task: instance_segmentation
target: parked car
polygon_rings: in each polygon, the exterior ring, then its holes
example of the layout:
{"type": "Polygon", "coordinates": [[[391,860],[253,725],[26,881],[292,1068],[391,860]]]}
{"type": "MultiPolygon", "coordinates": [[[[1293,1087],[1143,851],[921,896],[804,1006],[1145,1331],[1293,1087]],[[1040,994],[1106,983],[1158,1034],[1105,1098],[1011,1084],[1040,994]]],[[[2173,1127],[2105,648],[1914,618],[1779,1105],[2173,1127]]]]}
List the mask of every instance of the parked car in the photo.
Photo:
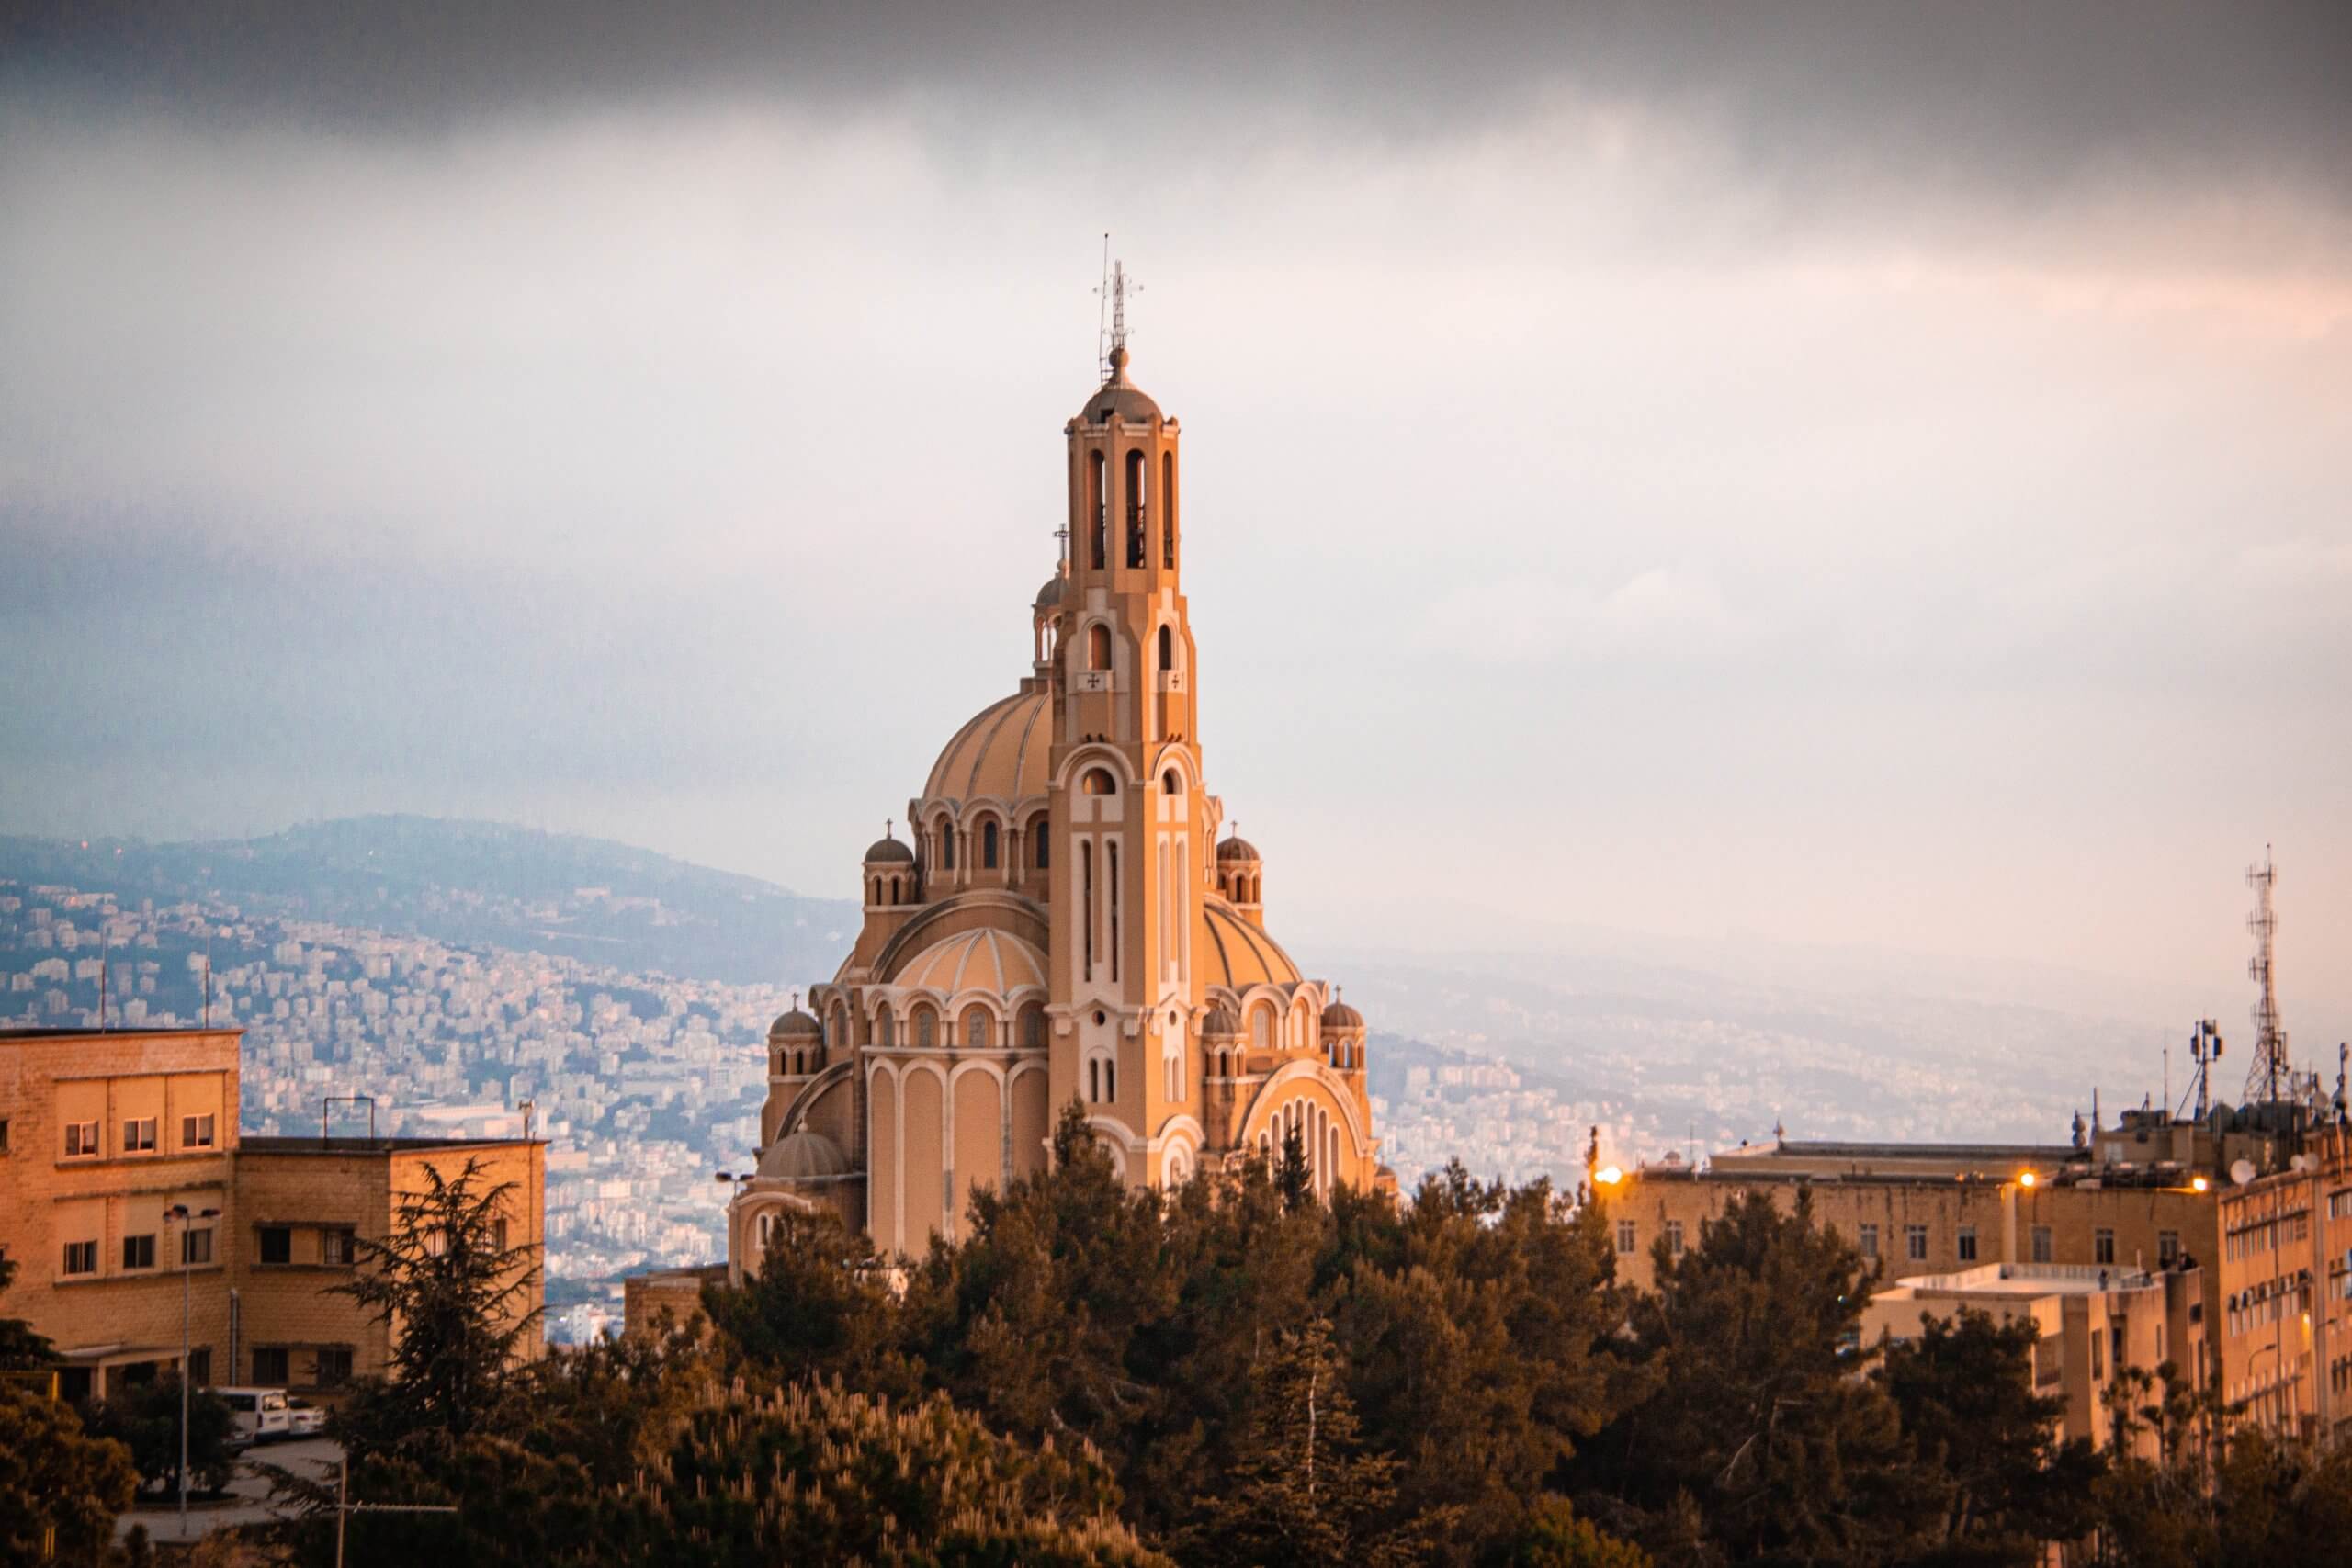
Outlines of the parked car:
{"type": "Polygon", "coordinates": [[[233,1416],[235,1436],[247,1443],[282,1439],[292,1435],[291,1415],[285,1390],[278,1388],[243,1387],[220,1387],[211,1391],[227,1402],[233,1416]]]}
{"type": "Polygon", "coordinates": [[[319,1436],[324,1431],[326,1410],[300,1396],[289,1396],[287,1401],[289,1435],[297,1438],[319,1436]]]}

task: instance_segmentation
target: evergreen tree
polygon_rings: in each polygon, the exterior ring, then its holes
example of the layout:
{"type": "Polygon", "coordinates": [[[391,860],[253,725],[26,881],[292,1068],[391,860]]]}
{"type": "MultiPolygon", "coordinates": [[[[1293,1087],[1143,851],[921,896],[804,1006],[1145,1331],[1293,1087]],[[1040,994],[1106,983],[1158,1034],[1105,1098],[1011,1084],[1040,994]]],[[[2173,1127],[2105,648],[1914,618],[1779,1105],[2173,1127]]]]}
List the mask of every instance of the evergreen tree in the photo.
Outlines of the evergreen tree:
{"type": "Polygon", "coordinates": [[[390,1234],[385,1240],[358,1239],[356,1275],[334,1292],[355,1298],[392,1331],[390,1379],[362,1382],[337,1417],[338,1431],[357,1452],[400,1441],[413,1434],[462,1438],[500,1397],[517,1360],[517,1346],[540,1309],[518,1310],[536,1282],[537,1247],[503,1244],[503,1217],[517,1190],[513,1183],[488,1183],[471,1158],[451,1179],[428,1164],[423,1190],[399,1196],[390,1234]]]}
{"type": "MultiPolygon", "coordinates": [[[[176,1492],[182,1449],[181,1382],[175,1373],[126,1388],[93,1407],[85,1420],[92,1435],[123,1443],[144,1483],[159,1491],[176,1492]]],[[[208,1391],[190,1391],[187,1409],[187,1447],[191,1488],[216,1492],[226,1485],[236,1466],[232,1446],[235,1419],[225,1400],[208,1391]]]]}
{"type": "Polygon", "coordinates": [[[1275,1184],[1286,1206],[1295,1212],[1316,1201],[1313,1175],[1298,1129],[1295,1126],[1285,1130],[1275,1176],[1275,1184]]]}
{"type": "MultiPolygon", "coordinates": [[[[0,1372],[36,1370],[51,1366],[56,1359],[51,1340],[34,1331],[28,1320],[0,1317],[0,1372]]],[[[0,1296],[4,1296],[12,1284],[18,1265],[13,1260],[0,1254],[0,1296]]]]}
{"type": "Polygon", "coordinates": [[[830,1210],[808,1211],[788,1208],[777,1211],[759,1269],[740,1287],[712,1284],[703,1290],[703,1305],[723,1345],[783,1380],[795,1382],[813,1375],[844,1379],[853,1387],[872,1390],[886,1382],[903,1391],[911,1382],[910,1373],[885,1374],[884,1362],[893,1360],[899,1333],[898,1301],[870,1239],[830,1210]]]}
{"type": "Polygon", "coordinates": [[[1925,1547],[1937,1563],[2033,1564],[2044,1542],[2070,1540],[2086,1535],[2092,1527],[2092,1490],[2107,1467],[2086,1441],[2062,1442],[2056,1435],[2065,1402],[2033,1393],[2036,1327],[2030,1319],[2004,1325],[1973,1310],[1951,1321],[1925,1314],[1917,1337],[1889,1344],[1880,1376],[1921,1460],[1944,1485],[1942,1515],[1925,1547]]]}
{"type": "Polygon", "coordinates": [[[1385,1520],[1393,1499],[1394,1458],[1364,1450],[1329,1323],[1317,1318],[1299,1330],[1286,1332],[1252,1375],[1245,1434],[1225,1483],[1202,1495],[1200,1517],[1181,1538],[1182,1560],[1208,1568],[1280,1562],[1307,1568],[1374,1568],[1419,1561],[1423,1551],[1421,1521],[1409,1520],[1400,1529],[1385,1520]]]}
{"type": "Polygon", "coordinates": [[[1814,1224],[1808,1196],[1784,1215],[1766,1193],[1739,1193],[1689,1252],[1676,1258],[1661,1240],[1654,1253],[1657,1293],[1639,1299],[1630,1318],[1635,1342],[1659,1381],[1618,1426],[1605,1460],[1590,1472],[1598,1493],[1622,1500],[1635,1534],[1666,1557],[1679,1512],[1695,1507],[1702,1532],[1694,1561],[1768,1564],[1882,1564],[1908,1557],[1942,1498],[1910,1465],[1895,1407],[1880,1383],[1864,1378],[1872,1352],[1858,1344],[1863,1261],[1848,1244],[1814,1224]]]}

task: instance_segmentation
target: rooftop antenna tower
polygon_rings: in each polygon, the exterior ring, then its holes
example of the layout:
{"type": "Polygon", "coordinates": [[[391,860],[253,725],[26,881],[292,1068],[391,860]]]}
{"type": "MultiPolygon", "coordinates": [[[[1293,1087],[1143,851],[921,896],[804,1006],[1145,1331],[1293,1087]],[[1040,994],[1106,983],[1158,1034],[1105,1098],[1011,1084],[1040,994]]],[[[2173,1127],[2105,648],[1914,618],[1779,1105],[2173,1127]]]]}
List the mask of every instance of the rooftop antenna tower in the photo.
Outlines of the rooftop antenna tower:
{"type": "Polygon", "coordinates": [[[1098,375],[1102,382],[1108,383],[1123,363],[1127,332],[1125,317],[1125,306],[1129,294],[1141,292],[1141,286],[1125,273],[1123,263],[1111,258],[1109,234],[1104,235],[1102,281],[1097,291],[1101,301],[1098,315],[1098,375]]]}
{"type": "Polygon", "coordinates": [[[2254,1058],[2246,1082],[2245,1096],[2249,1101],[2276,1102],[2293,1091],[2286,1032],[2280,1028],[2275,988],[2273,953],[2277,919],[2272,901],[2276,873],[2267,844],[2264,862],[2248,869],[2247,883],[2256,890],[2256,905],[2248,919],[2248,928],[2256,938],[2256,951],[2249,964],[2249,974],[2260,989],[2252,1015],[2256,1032],[2254,1058]]]}

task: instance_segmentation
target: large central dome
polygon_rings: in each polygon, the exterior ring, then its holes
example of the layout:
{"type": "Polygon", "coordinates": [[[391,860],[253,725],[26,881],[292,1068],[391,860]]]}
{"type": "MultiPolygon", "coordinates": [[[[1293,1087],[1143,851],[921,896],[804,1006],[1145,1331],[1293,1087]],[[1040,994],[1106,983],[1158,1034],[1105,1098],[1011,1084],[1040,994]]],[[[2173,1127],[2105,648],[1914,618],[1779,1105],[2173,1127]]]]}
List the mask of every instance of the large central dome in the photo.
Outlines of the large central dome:
{"type": "Polygon", "coordinates": [[[989,705],[956,732],[929,773],[922,797],[926,800],[970,800],[989,796],[1012,803],[1046,792],[1050,742],[1049,695],[1041,685],[989,705]]]}

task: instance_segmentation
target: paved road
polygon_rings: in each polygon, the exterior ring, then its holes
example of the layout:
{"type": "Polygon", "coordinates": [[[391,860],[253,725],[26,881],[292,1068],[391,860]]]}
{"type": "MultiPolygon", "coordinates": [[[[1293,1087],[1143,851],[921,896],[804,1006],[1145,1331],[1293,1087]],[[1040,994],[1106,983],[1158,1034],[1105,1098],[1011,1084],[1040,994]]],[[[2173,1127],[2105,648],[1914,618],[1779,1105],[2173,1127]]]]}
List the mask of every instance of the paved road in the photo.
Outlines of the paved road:
{"type": "Polygon", "coordinates": [[[271,1480],[256,1465],[276,1466],[311,1479],[333,1482],[341,1456],[340,1447],[322,1437],[258,1446],[247,1451],[229,1486],[240,1502],[209,1507],[189,1507],[187,1537],[180,1535],[177,1506],[135,1508],[117,1519],[116,1539],[124,1538],[134,1524],[144,1524],[152,1540],[160,1542],[191,1541],[217,1529],[266,1521],[276,1516],[270,1502],[271,1480]]]}

